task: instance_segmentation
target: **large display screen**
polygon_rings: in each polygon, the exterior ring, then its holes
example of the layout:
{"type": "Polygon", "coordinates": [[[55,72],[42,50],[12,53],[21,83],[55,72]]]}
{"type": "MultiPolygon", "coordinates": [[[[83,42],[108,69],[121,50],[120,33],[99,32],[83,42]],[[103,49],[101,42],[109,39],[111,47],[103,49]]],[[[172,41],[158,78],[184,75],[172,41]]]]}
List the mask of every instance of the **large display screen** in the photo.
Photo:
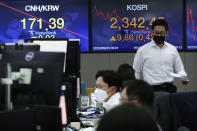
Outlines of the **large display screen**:
{"type": "Polygon", "coordinates": [[[161,18],[159,19],[164,19],[168,22],[169,26],[168,35],[166,41],[176,46],[178,50],[183,50],[183,17],[182,19],[183,7],[182,0],[147,0],[149,1],[141,0],[92,0],[91,6],[92,10],[91,22],[92,28],[92,48],[93,52],[128,52],[135,51],[141,46],[145,44],[151,40],[151,28],[152,22],[156,19],[161,18]]]}
{"type": "Polygon", "coordinates": [[[5,0],[0,2],[0,14],[1,18],[0,25],[0,43],[14,43],[21,39],[40,38],[63,38],[76,39],[80,39],[80,43],[81,47],[80,48],[82,52],[89,52],[88,27],[88,0],[5,0]]]}
{"type": "Polygon", "coordinates": [[[187,50],[190,51],[195,50],[196,52],[197,48],[197,10],[196,5],[197,7],[197,1],[193,0],[187,0],[186,15],[187,16],[186,19],[186,26],[187,24],[186,28],[187,38],[186,36],[187,40],[187,50]]]}

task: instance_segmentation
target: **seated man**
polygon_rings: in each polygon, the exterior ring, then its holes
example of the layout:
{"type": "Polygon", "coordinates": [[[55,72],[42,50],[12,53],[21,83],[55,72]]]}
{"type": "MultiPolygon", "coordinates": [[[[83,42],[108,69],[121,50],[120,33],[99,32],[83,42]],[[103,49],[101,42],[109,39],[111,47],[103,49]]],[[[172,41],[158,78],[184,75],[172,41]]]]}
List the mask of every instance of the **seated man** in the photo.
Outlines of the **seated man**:
{"type": "MultiPolygon", "coordinates": [[[[114,71],[110,70],[100,70],[102,71],[98,71],[96,75],[96,86],[95,84],[96,89],[95,89],[94,93],[91,94],[92,104],[94,106],[100,105],[100,104],[108,111],[115,107],[116,106],[120,104],[120,94],[119,92],[121,84],[122,84],[121,79],[118,73],[114,71]]],[[[84,128],[79,131],[95,131],[97,126],[96,124],[96,127],[91,128],[93,127],[85,128],[84,128]]]]}
{"type": "Polygon", "coordinates": [[[127,64],[122,64],[118,67],[117,74],[118,72],[120,76],[122,81],[123,82],[127,80],[130,80],[135,79],[135,74],[134,70],[131,65],[127,64]]]}
{"type": "Polygon", "coordinates": [[[96,77],[96,88],[93,94],[94,97],[95,95],[95,100],[93,97],[93,102],[95,101],[97,103],[102,103],[104,108],[107,110],[108,110],[119,104],[120,104],[120,94],[119,92],[121,84],[121,78],[120,80],[119,74],[114,71],[108,70],[104,70],[97,72],[96,77]]]}
{"type": "MultiPolygon", "coordinates": [[[[121,95],[121,99],[122,103],[132,103],[138,106],[144,106],[149,110],[152,115],[153,113],[153,109],[154,97],[154,93],[152,87],[146,82],[142,80],[127,80],[129,81],[125,81],[123,84],[121,95]]],[[[162,130],[159,124],[157,124],[158,128],[160,131],[162,130]]]]}
{"type": "Polygon", "coordinates": [[[151,113],[145,107],[141,106],[137,106],[133,104],[129,103],[125,103],[127,104],[120,105],[111,110],[104,115],[101,119],[99,123],[96,131],[159,131],[159,130],[157,126],[151,113]]]}
{"type": "Polygon", "coordinates": [[[137,105],[142,105],[148,107],[152,112],[153,107],[154,95],[153,90],[150,85],[146,82],[142,80],[128,80],[123,83],[123,86],[121,94],[121,99],[122,103],[125,103],[130,102],[137,105]]]}

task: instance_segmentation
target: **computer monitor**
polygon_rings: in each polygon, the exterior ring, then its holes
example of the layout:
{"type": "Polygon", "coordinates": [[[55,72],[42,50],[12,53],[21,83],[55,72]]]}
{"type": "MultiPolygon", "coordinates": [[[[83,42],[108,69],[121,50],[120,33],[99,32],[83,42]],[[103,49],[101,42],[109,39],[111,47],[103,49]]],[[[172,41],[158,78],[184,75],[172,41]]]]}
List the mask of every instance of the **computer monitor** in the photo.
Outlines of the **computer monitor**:
{"type": "Polygon", "coordinates": [[[65,78],[72,77],[72,76],[75,77],[75,76],[79,77],[80,75],[80,39],[76,39],[60,38],[51,39],[47,38],[37,38],[33,39],[25,39],[25,42],[34,43],[40,45],[40,51],[48,51],[65,52],[66,56],[65,74],[65,78]]]}
{"type": "Polygon", "coordinates": [[[22,44],[20,45],[16,44],[5,44],[5,50],[18,50],[31,51],[31,50],[34,51],[39,51],[40,49],[40,45],[30,44],[22,44]]]}
{"type": "MultiPolygon", "coordinates": [[[[79,98],[79,95],[81,91],[80,86],[80,40],[78,39],[69,39],[67,47],[66,62],[65,72],[64,77],[65,75],[65,79],[67,82],[71,82],[73,86],[74,90],[73,91],[73,97],[77,96],[75,97],[79,98]]],[[[74,98],[72,99],[75,100],[74,98]]]]}
{"type": "MultiPolygon", "coordinates": [[[[41,46],[40,47],[40,51],[43,52],[48,52],[46,51],[55,52],[65,52],[63,53],[67,54],[67,47],[68,39],[66,38],[56,38],[52,39],[46,38],[37,38],[33,39],[26,39],[25,42],[27,42],[41,46]]],[[[66,61],[65,61],[64,66],[64,73],[65,71],[66,61]]],[[[66,60],[66,54],[65,56],[65,60],[66,60]]]]}
{"type": "MultiPolygon", "coordinates": [[[[17,72],[18,72],[20,68],[27,68],[32,69],[32,73],[31,84],[29,85],[21,84],[20,85],[18,81],[14,81],[14,82],[11,87],[11,94],[12,98],[11,99],[13,103],[13,106],[17,108],[18,107],[35,104],[40,105],[57,105],[57,107],[59,103],[60,91],[61,86],[63,69],[64,61],[65,54],[61,52],[48,52],[26,51],[5,51],[3,54],[3,61],[7,61],[3,63],[5,63],[9,62],[11,65],[12,71],[17,72]]],[[[5,64],[2,70],[6,70],[5,64]]]]}
{"type": "Polygon", "coordinates": [[[73,76],[80,77],[80,40],[78,39],[69,39],[68,42],[67,48],[66,61],[65,76],[67,77],[71,76],[69,77],[73,76]]]}
{"type": "Polygon", "coordinates": [[[67,108],[68,118],[68,122],[74,121],[78,121],[78,119],[76,115],[76,111],[77,99],[79,97],[80,91],[80,40],[78,39],[28,39],[24,40],[27,42],[31,42],[36,44],[40,44],[41,48],[41,51],[49,50],[52,51],[58,51],[56,50],[62,51],[64,50],[66,53],[66,58],[64,70],[64,76],[63,83],[64,81],[67,88],[66,89],[66,93],[65,97],[66,97],[67,108]],[[61,46],[61,43],[65,43],[66,47],[63,47],[63,44],[61,50],[57,47],[50,48],[48,47],[52,47],[53,45],[57,45],[59,43],[60,45],[58,46],[61,46]],[[46,48],[45,44],[48,40],[49,41],[51,45],[46,48]]]}
{"type": "Polygon", "coordinates": [[[68,122],[74,121],[78,121],[76,114],[77,97],[79,96],[80,92],[80,39],[62,39],[59,38],[55,39],[26,39],[25,42],[31,42],[36,44],[40,44],[41,48],[41,51],[49,50],[52,51],[58,51],[56,50],[63,51],[63,49],[66,53],[66,58],[64,70],[64,76],[63,81],[67,88],[66,89],[66,93],[65,98],[66,96],[67,110],[68,122]],[[64,43],[65,47],[62,46],[61,50],[56,46],[52,47],[54,48],[49,48],[53,46],[53,45],[57,45],[59,42],[60,44],[59,46],[64,43]],[[45,44],[48,40],[52,45],[46,47],[45,44]]]}
{"type": "Polygon", "coordinates": [[[76,114],[77,103],[77,99],[80,93],[80,40],[78,39],[69,39],[67,47],[66,62],[65,72],[64,76],[64,80],[67,88],[66,89],[66,102],[70,104],[67,106],[68,112],[68,122],[75,121],[79,121],[79,120],[76,114]]]}

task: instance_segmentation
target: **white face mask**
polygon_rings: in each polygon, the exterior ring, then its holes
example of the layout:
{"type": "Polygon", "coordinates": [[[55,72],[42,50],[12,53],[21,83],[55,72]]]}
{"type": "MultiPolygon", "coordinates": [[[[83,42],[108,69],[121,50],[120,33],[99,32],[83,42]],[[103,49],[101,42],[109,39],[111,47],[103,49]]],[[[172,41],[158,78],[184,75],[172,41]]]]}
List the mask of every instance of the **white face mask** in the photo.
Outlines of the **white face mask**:
{"type": "Polygon", "coordinates": [[[105,98],[108,96],[106,91],[102,90],[103,89],[96,88],[94,92],[96,99],[96,101],[100,102],[104,102],[105,98]]]}

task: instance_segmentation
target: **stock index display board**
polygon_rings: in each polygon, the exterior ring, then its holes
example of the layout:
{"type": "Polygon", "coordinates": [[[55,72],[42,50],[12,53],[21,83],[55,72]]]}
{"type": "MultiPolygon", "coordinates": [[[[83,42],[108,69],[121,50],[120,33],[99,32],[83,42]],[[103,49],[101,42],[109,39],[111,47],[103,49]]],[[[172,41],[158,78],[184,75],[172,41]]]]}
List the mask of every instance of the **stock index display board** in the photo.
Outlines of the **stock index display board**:
{"type": "Polygon", "coordinates": [[[178,50],[183,50],[183,30],[182,5],[182,1],[178,0],[147,0],[149,1],[143,0],[92,0],[91,6],[92,10],[91,22],[92,26],[92,48],[93,52],[128,52],[135,51],[141,46],[152,40],[151,32],[151,28],[152,22],[156,19],[164,19],[168,22],[169,26],[167,39],[166,41],[176,46],[178,50]]]}
{"type": "Polygon", "coordinates": [[[23,39],[38,38],[63,38],[76,39],[80,39],[80,46],[81,44],[80,50],[83,52],[89,52],[88,27],[88,0],[5,0],[0,2],[0,14],[1,18],[0,25],[0,43],[15,43],[19,40],[23,39]]]}
{"type": "Polygon", "coordinates": [[[196,34],[197,30],[197,10],[196,5],[197,7],[197,1],[191,0],[187,0],[186,9],[186,26],[187,38],[186,36],[187,40],[187,50],[190,51],[197,51],[197,32],[196,34]]]}

